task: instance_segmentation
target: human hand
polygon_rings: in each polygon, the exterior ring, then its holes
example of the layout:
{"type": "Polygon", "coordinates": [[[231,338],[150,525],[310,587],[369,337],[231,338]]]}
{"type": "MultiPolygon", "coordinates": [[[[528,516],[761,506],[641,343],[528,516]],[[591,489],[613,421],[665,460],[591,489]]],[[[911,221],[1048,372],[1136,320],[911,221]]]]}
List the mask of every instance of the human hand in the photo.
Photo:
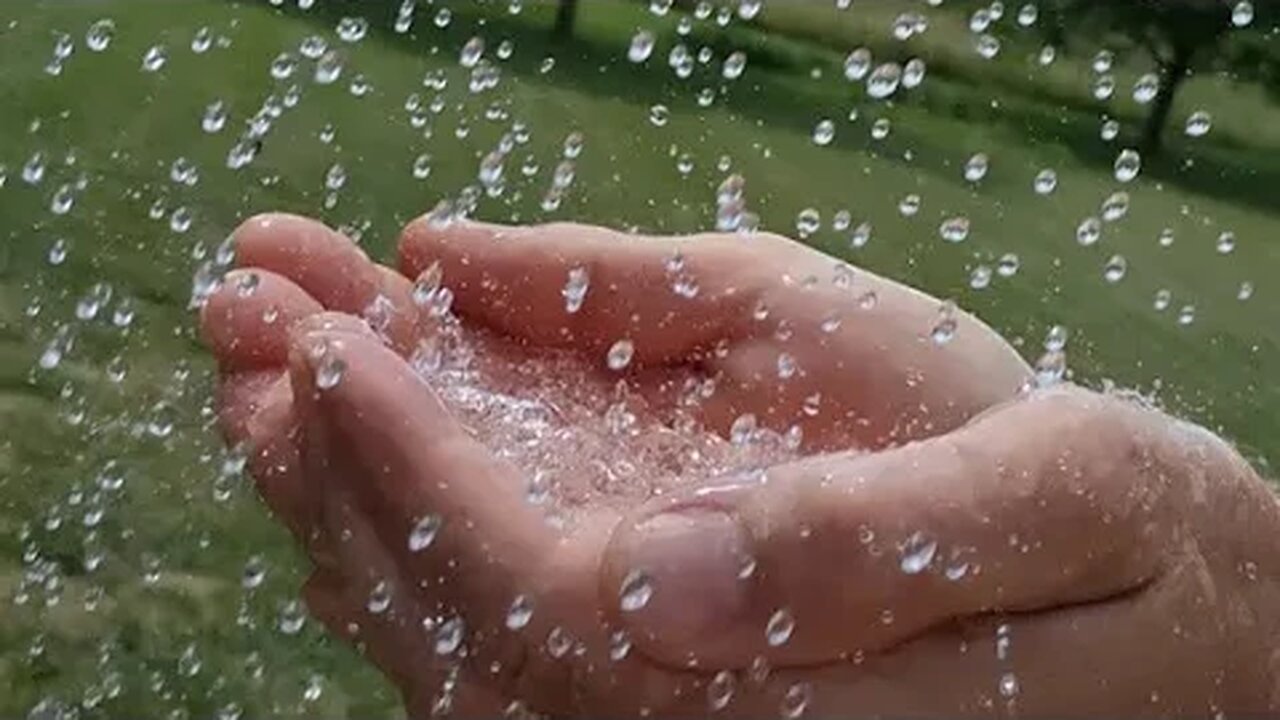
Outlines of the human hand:
{"type": "MultiPolygon", "coordinates": [[[[233,316],[253,319],[243,302],[220,305],[225,294],[211,299],[205,322],[217,348],[219,327],[225,341],[218,354],[229,371],[224,407],[232,437],[247,437],[251,445],[268,450],[254,456],[265,495],[305,539],[350,534],[346,542],[313,542],[312,553],[320,567],[308,593],[314,607],[339,633],[352,618],[360,619],[360,636],[379,663],[405,688],[411,707],[425,713],[438,698],[432,698],[441,678],[426,671],[443,665],[433,652],[430,636],[411,627],[420,617],[464,607],[469,627],[480,631],[469,633],[464,673],[452,696],[458,714],[492,715],[499,696],[528,698],[533,707],[562,714],[629,715],[646,708],[663,716],[705,714],[708,694],[722,693],[724,682],[713,679],[717,668],[741,668],[750,658],[765,657],[780,669],[762,682],[742,686],[725,713],[743,715],[761,714],[762,703],[775,712],[780,702],[794,704],[811,693],[813,710],[846,713],[855,708],[879,708],[899,715],[912,709],[973,713],[984,711],[980,698],[991,695],[990,685],[957,683],[956,687],[972,694],[936,698],[937,705],[920,704],[925,697],[910,694],[912,684],[932,682],[927,675],[900,673],[896,683],[886,683],[875,669],[904,655],[886,650],[918,635],[905,646],[919,647],[922,632],[942,621],[964,617],[964,613],[1005,609],[1035,610],[1038,602],[1070,602],[1070,591],[1079,587],[1029,582],[1025,592],[994,602],[977,592],[966,601],[934,606],[927,602],[892,604],[912,578],[880,575],[880,585],[862,588],[856,601],[864,611],[881,603],[896,614],[886,628],[864,627],[856,613],[836,612],[833,625],[813,610],[828,611],[814,591],[823,587],[803,571],[822,571],[829,581],[858,582],[876,578],[865,570],[828,573],[820,555],[799,554],[794,535],[808,529],[809,539],[826,537],[798,515],[792,517],[786,488],[833,488],[833,483],[822,479],[829,473],[834,478],[858,471],[855,457],[834,457],[771,470],[769,486],[738,492],[749,497],[764,496],[769,488],[782,494],[756,507],[767,510],[765,528],[778,527],[753,540],[753,552],[746,553],[726,542],[714,543],[692,560],[706,568],[738,566],[749,557],[755,560],[757,571],[746,581],[716,573],[662,572],[663,566],[680,556],[679,547],[653,550],[650,540],[641,541],[638,556],[626,560],[635,522],[624,523],[613,542],[614,551],[604,562],[604,580],[599,574],[603,544],[618,523],[616,514],[601,511],[597,523],[586,522],[569,537],[554,537],[511,496],[510,468],[498,467],[484,450],[457,431],[432,395],[389,353],[384,351],[358,326],[345,324],[343,318],[306,320],[295,328],[291,386],[276,379],[269,399],[250,380],[256,373],[235,372],[237,356],[254,356],[254,367],[270,367],[277,378],[282,372],[288,343],[280,330],[264,343],[250,328],[237,328],[233,316]],[[765,644],[762,629],[769,619],[756,617],[767,603],[747,603],[755,609],[727,624],[740,632],[723,632],[716,643],[706,645],[706,627],[697,627],[717,615],[701,613],[687,599],[721,591],[757,593],[761,587],[773,589],[760,595],[795,601],[787,606],[798,621],[794,637],[779,647],[752,647],[765,644]],[[463,520],[446,524],[428,557],[417,557],[402,550],[410,526],[419,517],[414,510],[463,520]],[[650,564],[655,575],[651,602],[634,614],[620,614],[617,609],[619,586],[641,564],[650,564]],[[326,352],[343,359],[347,371],[341,383],[326,392],[313,393],[314,367],[305,352],[313,340],[323,340],[326,352]],[[639,650],[620,661],[607,661],[609,628],[645,621],[657,617],[660,630],[631,632],[639,650]],[[535,620],[517,634],[501,630],[507,602],[518,593],[535,598],[535,620]],[[395,612],[372,616],[363,609],[373,579],[386,581],[395,612]],[[426,479],[460,475],[479,479],[466,489],[430,487],[426,479]],[[802,628],[826,635],[829,645],[817,648],[800,640],[802,628]],[[240,422],[247,407],[257,407],[254,418],[277,418],[276,423],[240,422]],[[575,637],[573,652],[557,656],[558,638],[575,637]],[[860,648],[869,659],[860,667],[848,662],[860,648]],[[791,670],[792,664],[824,664],[823,669],[791,670]],[[295,435],[282,429],[299,422],[305,430],[295,435]],[[412,590],[424,578],[432,585],[427,592],[412,590]],[[498,672],[487,675],[491,658],[498,658],[498,672]],[[318,498],[322,510],[301,511],[318,498]],[[307,492],[297,485],[304,480],[319,492],[307,492]],[[819,478],[811,477],[818,466],[827,468],[819,478]],[[687,605],[672,612],[672,599],[687,605]],[[321,330],[323,323],[336,323],[339,327],[321,330]],[[688,667],[690,659],[699,661],[696,668],[688,667]],[[795,479],[779,484],[778,477],[795,479]],[[351,482],[358,477],[374,482],[351,482]],[[768,551],[777,544],[779,553],[768,551]]],[[[887,392],[862,395],[882,399],[866,405],[885,412],[864,414],[870,421],[840,424],[857,405],[841,405],[839,398],[859,395],[835,393],[838,401],[822,409],[836,408],[805,439],[820,446],[845,432],[868,446],[894,441],[892,427],[908,427],[919,435],[928,434],[922,422],[894,423],[912,409],[893,398],[928,391],[930,398],[946,397],[947,415],[926,404],[916,417],[938,417],[932,429],[946,431],[986,405],[979,401],[966,408],[963,400],[981,395],[961,386],[950,390],[938,378],[965,381],[966,356],[958,342],[949,349],[960,359],[931,365],[926,376],[940,387],[914,391],[924,382],[895,383],[887,392]]],[[[538,333],[553,329],[559,321],[551,316],[550,325],[512,320],[510,328],[532,333],[525,340],[550,344],[571,343],[597,351],[610,342],[611,333],[597,330],[621,321],[632,329],[643,327],[646,314],[656,332],[644,336],[655,344],[637,341],[637,368],[658,366],[680,356],[676,350],[661,350],[665,341],[680,349],[679,333],[672,334],[662,297],[627,295],[619,281],[602,285],[611,296],[596,319],[587,314],[564,336],[557,330],[539,340],[538,333]]],[[[459,311],[466,317],[484,319],[485,307],[500,307],[492,299],[507,297],[507,309],[489,314],[489,322],[502,330],[503,318],[537,319],[539,310],[556,306],[536,302],[559,285],[533,282],[527,268],[567,262],[581,263],[580,257],[558,256],[536,242],[498,250],[522,250],[533,244],[534,255],[517,260],[501,252],[487,258],[473,284],[464,280],[458,284],[459,311]],[[482,275],[501,269],[507,256],[516,286],[504,286],[482,275]],[[529,300],[521,317],[519,300],[529,300]]],[[[350,267],[334,261],[341,253],[319,252],[311,245],[303,262],[280,262],[252,248],[253,242],[242,242],[242,262],[280,268],[333,308],[353,311],[368,300],[369,288],[380,287],[391,298],[404,298],[406,281],[394,279],[349,254],[344,256],[350,267]],[[347,297],[328,286],[336,276],[349,288],[347,297]],[[363,290],[350,293],[351,278],[376,278],[358,284],[363,290]],[[365,296],[354,306],[349,301],[363,292],[365,296]]],[[[705,411],[708,423],[721,426],[747,409],[760,410],[767,422],[787,418],[788,405],[768,401],[773,390],[764,369],[776,366],[776,345],[750,341],[730,346],[717,360],[736,359],[726,365],[733,389],[719,410],[705,411]]],[[[889,322],[887,340],[872,333],[863,336],[863,348],[875,348],[892,358],[894,349],[911,347],[898,341],[912,331],[889,322]]],[[[874,496],[865,499],[886,518],[867,511],[868,529],[878,520],[895,528],[893,513],[911,508],[891,496],[877,507],[874,496]]],[[[694,316],[695,342],[683,346],[686,353],[697,356],[715,336],[711,321],[694,316]]],[[[703,288],[698,295],[714,306],[746,307],[744,296],[721,298],[703,288]]],[[[974,544],[990,580],[1000,552],[974,544]]],[[[412,318],[401,324],[399,312],[389,334],[393,339],[414,334],[412,318]]],[[[458,277],[476,243],[472,242],[452,257],[459,261],[449,277],[458,277]]],[[[604,257],[605,267],[590,266],[595,283],[621,267],[608,265],[612,257],[604,257]]],[[[317,312],[318,304],[297,301],[293,319],[317,312]]],[[[289,246],[282,228],[258,248],[289,246]]],[[[415,235],[411,230],[403,247],[410,268],[415,260],[415,235]]],[[[1025,372],[1014,362],[1007,382],[996,385],[1017,386],[1025,372]]],[[[1097,589],[1086,583],[1086,590],[1104,592],[1108,580],[1123,583],[1102,573],[1097,589]]],[[[935,654],[935,665],[954,660],[955,650],[935,654]]],[[[803,274],[788,297],[805,297],[803,274]]],[[[818,357],[817,372],[844,358],[818,357]]],[[[977,343],[977,349],[995,348],[995,356],[1012,357],[999,346],[977,343]]],[[[865,457],[861,462],[892,457],[909,449],[865,457]]],[[[991,394],[988,405],[1010,394],[1008,389],[991,394]]],[[[896,541],[890,531],[879,538],[892,549],[896,541]]],[[[286,285],[282,297],[306,297],[286,285]]],[[[897,567],[897,552],[890,552],[885,567],[897,567]]],[[[967,365],[971,375],[990,363],[980,362],[967,365]]],[[[259,291],[256,302],[266,302],[274,293],[259,291]]],[[[313,227],[305,233],[316,241],[322,231],[313,227]]],[[[639,509],[636,518],[653,514],[654,508],[639,509]]],[[[921,473],[913,458],[907,466],[914,474],[921,473]]],[[[689,530],[682,521],[665,530],[689,530]]],[[[831,309],[818,301],[808,311],[831,309]]],[[[914,294],[888,285],[909,300],[914,294]]],[[[858,553],[851,541],[841,552],[858,553]]],[[[999,500],[1002,488],[986,488],[999,500]]],[[[797,343],[796,357],[800,359],[805,344],[797,343]]],[[[957,339],[985,332],[967,334],[962,326],[957,339]]],[[[651,264],[657,257],[644,256],[637,259],[651,264]]],[[[916,296],[923,305],[936,306],[922,296],[916,296]]],[[[624,252],[613,256],[636,262],[624,252]]],[[[1023,706],[1036,707],[1025,694],[1023,706]]],[[[976,674],[986,666],[971,663],[976,674]]],[[[584,249],[575,241],[567,249],[584,249]]],[[[850,357],[859,357],[856,344],[850,357]]],[[[751,277],[750,272],[728,278],[751,277]]],[[[845,592],[844,602],[856,597],[845,592]]],[[[802,302],[791,309],[807,309],[802,302]]],[[[663,382],[655,385],[662,395],[663,382]]]]}

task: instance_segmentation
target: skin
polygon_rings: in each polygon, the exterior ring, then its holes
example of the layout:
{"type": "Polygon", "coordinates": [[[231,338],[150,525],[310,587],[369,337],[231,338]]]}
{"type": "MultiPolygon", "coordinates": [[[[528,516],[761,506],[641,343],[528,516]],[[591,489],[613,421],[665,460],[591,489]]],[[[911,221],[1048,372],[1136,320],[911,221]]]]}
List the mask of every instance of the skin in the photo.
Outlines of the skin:
{"type": "Polygon", "coordinates": [[[576,224],[518,228],[420,219],[404,230],[397,272],[375,265],[350,241],[310,219],[271,214],[250,220],[234,233],[239,267],[202,310],[203,331],[220,367],[219,413],[229,442],[244,445],[263,498],[306,548],[316,568],[304,591],[312,611],[335,633],[351,640],[401,688],[411,715],[594,717],[776,717],[800,708],[807,717],[1124,717],[1268,713],[1280,710],[1280,506],[1267,486],[1227,443],[1198,428],[1124,400],[1069,387],[1026,393],[1029,369],[996,333],[958,310],[952,341],[939,345],[929,337],[942,318],[939,301],[779,237],[716,235],[649,239],[576,224]],[[520,474],[471,437],[403,358],[438,326],[411,303],[411,279],[439,261],[462,323],[480,332],[480,356],[562,349],[581,355],[583,378],[596,377],[610,344],[629,337],[637,352],[625,375],[656,419],[671,416],[688,373],[716,378],[715,392],[689,412],[721,433],[746,412],[771,429],[802,428],[804,459],[773,466],[762,478],[694,479],[655,498],[593,496],[567,531],[550,527],[525,501],[520,474]],[[442,656],[423,619],[463,619],[462,646],[442,656]],[[586,267],[592,282],[581,311],[566,314],[562,289],[572,267],[586,267]],[[414,553],[405,542],[415,522],[429,513],[445,519],[432,545],[414,553]],[[622,611],[619,592],[635,573],[643,573],[653,593],[641,609],[622,611]],[[700,290],[692,299],[673,292],[668,261],[678,252],[700,290]],[[795,623],[787,642],[771,645],[764,629],[781,608],[795,623]],[[535,608],[529,625],[512,631],[504,620],[518,594],[535,608]],[[365,605],[378,581],[390,595],[390,609],[372,614],[365,605]],[[358,317],[380,293],[389,300],[372,327],[358,317]],[[798,372],[784,381],[776,370],[779,352],[793,355],[798,372]],[[341,365],[340,382],[320,389],[316,373],[341,365]],[[625,658],[610,657],[619,630],[630,644],[625,658]],[[718,705],[726,673],[733,676],[733,696],[718,705]],[[817,415],[803,411],[814,392],[822,397],[817,415]]]}

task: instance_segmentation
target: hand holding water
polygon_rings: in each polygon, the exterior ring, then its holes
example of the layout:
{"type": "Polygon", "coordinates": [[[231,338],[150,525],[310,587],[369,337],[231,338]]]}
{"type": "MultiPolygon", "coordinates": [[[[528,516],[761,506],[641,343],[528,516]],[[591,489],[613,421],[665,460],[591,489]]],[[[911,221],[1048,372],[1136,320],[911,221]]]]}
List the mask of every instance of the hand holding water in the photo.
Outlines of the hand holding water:
{"type": "Polygon", "coordinates": [[[641,238],[578,225],[514,228],[422,219],[401,240],[400,274],[372,264],[352,243],[311,220],[267,215],[237,231],[238,270],[206,305],[203,326],[221,366],[221,415],[230,441],[245,444],[263,496],[306,546],[317,568],[305,590],[313,611],[337,634],[357,641],[402,689],[414,715],[451,710],[459,717],[494,717],[511,705],[558,716],[944,715],[1183,714],[1270,709],[1276,672],[1269,649],[1276,635],[1278,509],[1269,491],[1227,446],[1204,432],[1114,399],[1064,389],[1017,400],[1029,371],[995,333],[950,306],[775,236],[641,238]],[[444,385],[423,380],[423,347],[450,330],[433,269],[438,268],[483,377],[518,386],[512,358],[559,352],[563,405],[588,408],[597,396],[614,403],[620,379],[637,428],[667,427],[697,439],[707,429],[736,440],[738,450],[684,439],[674,467],[638,459],[635,478],[601,484],[571,446],[555,447],[557,484],[545,489],[557,521],[530,494],[531,458],[485,442],[503,436],[490,415],[467,416],[444,385]],[[706,472],[768,433],[783,440],[771,466],[716,479],[706,472]],[[413,284],[428,274],[427,306],[413,284]]]}

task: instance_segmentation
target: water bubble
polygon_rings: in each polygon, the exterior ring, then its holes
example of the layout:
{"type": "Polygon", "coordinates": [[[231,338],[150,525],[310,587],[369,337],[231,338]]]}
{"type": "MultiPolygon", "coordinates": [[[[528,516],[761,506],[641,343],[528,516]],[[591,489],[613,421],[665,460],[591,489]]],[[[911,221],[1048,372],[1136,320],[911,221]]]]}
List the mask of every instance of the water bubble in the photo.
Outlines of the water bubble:
{"type": "Polygon", "coordinates": [[[571,314],[578,312],[582,306],[590,284],[588,272],[585,267],[578,266],[570,269],[566,283],[562,290],[562,295],[565,299],[565,311],[571,314]]]}
{"type": "Polygon", "coordinates": [[[1114,163],[1114,174],[1116,179],[1124,184],[1133,181],[1138,175],[1141,169],[1141,157],[1137,151],[1132,149],[1124,149],[1117,157],[1114,163]]]}
{"type": "Polygon", "coordinates": [[[900,567],[903,573],[910,575],[918,574],[926,569],[932,564],[938,548],[938,543],[917,531],[910,536],[900,547],[901,555],[900,567]]]}
{"type": "Polygon", "coordinates": [[[516,596],[509,608],[505,620],[505,626],[512,631],[518,631],[528,626],[533,616],[534,606],[532,599],[522,594],[516,596]]]}
{"type": "Polygon", "coordinates": [[[416,553],[421,552],[429,547],[435,540],[443,523],[442,519],[439,515],[429,514],[419,519],[414,525],[409,534],[407,544],[409,551],[416,553]]]}
{"type": "Polygon", "coordinates": [[[871,72],[867,80],[867,94],[874,99],[884,99],[893,95],[897,90],[900,84],[902,72],[901,66],[896,63],[884,63],[871,72]]]}
{"type": "Polygon", "coordinates": [[[1113,193],[1105,199],[1101,207],[1101,213],[1103,221],[1113,222],[1122,218],[1127,214],[1130,204],[1130,197],[1128,193],[1121,191],[1113,193]]]}
{"type": "Polygon", "coordinates": [[[964,242],[968,237],[970,230],[970,222],[967,217],[959,216],[946,219],[939,227],[939,233],[942,238],[948,242],[955,243],[964,242]]]}
{"type": "Polygon", "coordinates": [[[1033,185],[1035,192],[1040,195],[1047,195],[1053,193],[1057,187],[1058,181],[1057,175],[1055,171],[1051,169],[1042,169],[1036,176],[1034,180],[1033,185]]]}
{"type": "Polygon", "coordinates": [[[463,619],[458,616],[452,616],[439,625],[436,631],[434,642],[434,650],[437,655],[446,656],[453,654],[461,645],[465,632],[465,625],[463,619]]]}
{"type": "Polygon", "coordinates": [[[1083,246],[1090,246],[1096,244],[1101,237],[1102,223],[1097,217],[1086,217],[1078,226],[1076,232],[1076,239],[1079,244],[1083,246]]]}
{"type": "Polygon", "coordinates": [[[623,612],[635,612],[646,606],[653,594],[653,588],[650,578],[644,573],[640,571],[632,571],[624,578],[619,592],[620,608],[623,612]]]}
{"type": "Polygon", "coordinates": [[[926,73],[926,65],[924,61],[918,58],[911,58],[905,65],[903,69],[901,80],[902,87],[909,89],[917,87],[922,84],[924,78],[926,73]]]}
{"type": "Polygon", "coordinates": [[[157,72],[167,63],[167,50],[163,46],[157,45],[149,48],[144,54],[141,63],[142,70],[146,72],[157,72]]]}
{"type": "Polygon", "coordinates": [[[977,182],[983,179],[987,174],[989,167],[989,157],[984,153],[978,153],[970,157],[966,164],[964,170],[964,176],[967,181],[972,182],[977,182]]]}
{"type": "Polygon", "coordinates": [[[609,348],[606,359],[606,363],[609,369],[616,372],[624,369],[631,363],[634,353],[634,345],[630,340],[622,339],[617,341],[609,348]]]}
{"type": "Polygon", "coordinates": [[[782,717],[788,719],[800,718],[805,714],[811,701],[812,689],[808,682],[798,682],[789,686],[782,699],[780,709],[782,717]]]}
{"type": "Polygon", "coordinates": [[[1241,0],[1233,6],[1231,18],[1232,24],[1236,27],[1245,27],[1253,23],[1255,13],[1253,4],[1248,0],[1241,0]]]}
{"type": "Polygon", "coordinates": [[[719,712],[728,706],[735,692],[736,678],[732,672],[725,670],[721,670],[710,681],[707,688],[707,695],[708,709],[712,712],[719,712]]]}
{"type": "Polygon", "coordinates": [[[297,66],[297,59],[290,53],[286,52],[282,52],[273,60],[270,66],[270,75],[277,80],[282,80],[287,79],[292,76],[297,66]]]}
{"type": "Polygon", "coordinates": [[[775,611],[768,621],[765,630],[765,636],[769,646],[774,647],[782,646],[790,640],[795,628],[795,620],[790,611],[784,607],[775,611]]]}
{"type": "Polygon", "coordinates": [[[344,16],[339,21],[336,27],[336,33],[341,40],[348,43],[355,43],[359,42],[366,36],[368,28],[368,21],[363,17],[344,16]]]}
{"type": "Polygon", "coordinates": [[[1134,86],[1132,91],[1133,99],[1140,104],[1146,104],[1151,102],[1155,98],[1159,91],[1160,80],[1158,76],[1153,73],[1146,73],[1139,77],[1134,86]]]}
{"type": "Polygon", "coordinates": [[[217,101],[207,106],[201,120],[201,128],[206,133],[213,134],[219,132],[224,128],[227,118],[227,113],[223,101],[217,101]]]}
{"type": "Polygon", "coordinates": [[[1229,254],[1234,251],[1236,244],[1236,236],[1234,232],[1228,231],[1224,231],[1218,236],[1215,247],[1218,254],[1229,254]]]}
{"type": "Polygon", "coordinates": [[[110,19],[101,19],[91,24],[86,32],[85,43],[89,50],[96,52],[103,52],[108,48],[114,36],[115,30],[115,22],[110,19]]]}
{"type": "Polygon", "coordinates": [[[815,144],[821,146],[829,145],[833,141],[835,133],[835,124],[829,119],[823,119],[817,123],[812,132],[812,139],[815,144]]]}
{"type": "Polygon", "coordinates": [[[286,635],[295,635],[301,631],[306,619],[305,610],[297,600],[291,600],[281,606],[277,620],[277,628],[286,635]]]}
{"type": "Polygon", "coordinates": [[[1105,280],[1110,283],[1116,283],[1123,279],[1127,272],[1127,260],[1121,255],[1112,255],[1108,260],[1104,266],[1103,273],[1105,280]]]}
{"type": "Polygon", "coordinates": [[[735,80],[741,76],[745,69],[747,61],[747,54],[741,51],[735,51],[728,56],[724,62],[722,69],[722,76],[728,80],[735,80]]]}

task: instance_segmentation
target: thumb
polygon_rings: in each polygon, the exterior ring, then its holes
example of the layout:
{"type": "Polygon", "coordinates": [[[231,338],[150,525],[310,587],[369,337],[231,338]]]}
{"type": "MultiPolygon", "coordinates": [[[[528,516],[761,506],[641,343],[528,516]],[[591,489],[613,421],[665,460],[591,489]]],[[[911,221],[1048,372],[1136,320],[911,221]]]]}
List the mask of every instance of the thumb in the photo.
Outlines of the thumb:
{"type": "Polygon", "coordinates": [[[644,607],[617,614],[640,650],[659,662],[678,666],[745,667],[761,656],[774,666],[808,665],[884,651],[948,622],[991,612],[1023,612],[1106,599],[1141,587],[1158,577],[1170,527],[1167,475],[1156,470],[1163,419],[1104,397],[1066,390],[1026,400],[988,414],[950,435],[875,454],[824,456],[774,468],[751,479],[662,499],[617,527],[603,566],[602,591],[616,598],[620,588],[646,577],[650,593],[644,607]]]}

